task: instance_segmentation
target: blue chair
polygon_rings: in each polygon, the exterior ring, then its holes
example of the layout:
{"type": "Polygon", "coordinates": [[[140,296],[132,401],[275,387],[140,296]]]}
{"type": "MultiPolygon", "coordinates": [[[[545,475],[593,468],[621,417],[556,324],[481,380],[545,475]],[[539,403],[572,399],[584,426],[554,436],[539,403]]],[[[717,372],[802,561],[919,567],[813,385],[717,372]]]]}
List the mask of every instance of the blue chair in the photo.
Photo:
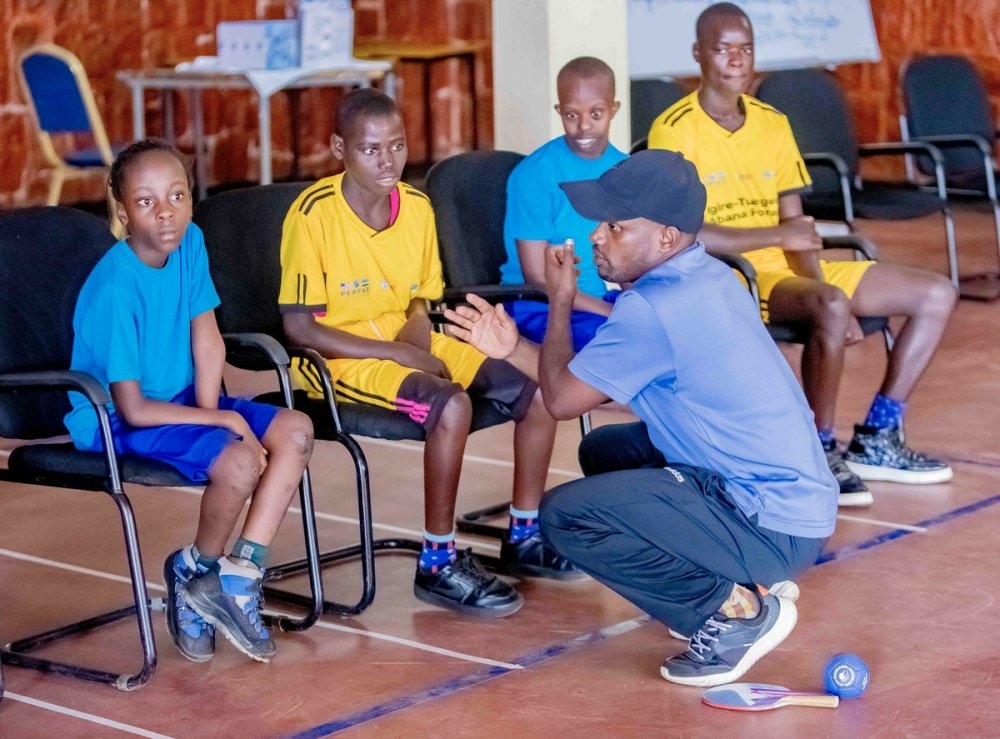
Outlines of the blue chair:
{"type": "Polygon", "coordinates": [[[52,44],[41,44],[30,47],[19,59],[19,74],[25,97],[29,103],[45,163],[53,168],[47,200],[48,206],[58,205],[63,184],[67,177],[81,174],[94,169],[102,170],[107,174],[117,152],[122,147],[113,148],[110,144],[96,104],[90,84],[79,58],[67,50],[52,44]],[[68,134],[67,138],[86,140],[89,146],[78,148],[56,145],[52,137],[68,134]]]}

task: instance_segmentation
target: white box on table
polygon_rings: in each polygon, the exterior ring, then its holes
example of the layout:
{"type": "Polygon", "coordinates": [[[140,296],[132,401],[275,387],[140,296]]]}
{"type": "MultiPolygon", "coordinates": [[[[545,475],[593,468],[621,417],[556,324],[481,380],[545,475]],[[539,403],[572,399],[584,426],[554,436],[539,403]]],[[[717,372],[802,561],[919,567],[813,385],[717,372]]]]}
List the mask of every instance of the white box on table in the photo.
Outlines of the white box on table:
{"type": "Polygon", "coordinates": [[[300,0],[298,10],[301,36],[301,66],[317,66],[351,60],[353,55],[354,17],[349,0],[300,0]]]}
{"type": "Polygon", "coordinates": [[[220,66],[241,69],[281,69],[300,66],[299,25],[296,20],[264,20],[260,21],[244,21],[222,22],[217,25],[218,58],[220,66]]]}

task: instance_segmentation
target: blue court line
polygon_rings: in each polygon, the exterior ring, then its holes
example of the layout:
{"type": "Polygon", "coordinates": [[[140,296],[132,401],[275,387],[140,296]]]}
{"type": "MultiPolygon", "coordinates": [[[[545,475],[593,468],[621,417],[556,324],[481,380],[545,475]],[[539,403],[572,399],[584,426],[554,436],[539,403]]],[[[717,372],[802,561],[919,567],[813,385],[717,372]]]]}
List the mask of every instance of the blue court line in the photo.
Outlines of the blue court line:
{"type": "MultiPolygon", "coordinates": [[[[443,682],[421,691],[397,698],[336,720],[293,735],[289,739],[318,739],[414,706],[448,696],[466,688],[477,686],[510,672],[516,672],[502,667],[489,667],[443,682]]],[[[633,619],[576,637],[569,641],[540,649],[510,661],[526,669],[595,644],[648,623],[653,619],[646,614],[633,619]]],[[[897,529],[864,541],[821,554],[815,566],[845,559],[885,543],[896,540],[916,532],[909,530],[897,529]]],[[[1000,503],[1000,493],[982,500],[918,522],[915,526],[929,528],[1000,503]]]]}

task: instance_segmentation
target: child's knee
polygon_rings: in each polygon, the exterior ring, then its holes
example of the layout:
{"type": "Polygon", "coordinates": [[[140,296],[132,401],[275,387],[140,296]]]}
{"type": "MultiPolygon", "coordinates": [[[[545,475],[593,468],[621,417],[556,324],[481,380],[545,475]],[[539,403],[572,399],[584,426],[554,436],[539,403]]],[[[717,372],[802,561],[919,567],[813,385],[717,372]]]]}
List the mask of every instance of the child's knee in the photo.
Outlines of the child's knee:
{"type": "Polygon", "coordinates": [[[302,412],[283,408],[275,419],[281,436],[278,442],[291,448],[297,456],[310,458],[312,453],[314,440],[314,431],[311,419],[302,412]]]}
{"type": "Polygon", "coordinates": [[[463,428],[467,430],[471,423],[473,408],[471,399],[465,391],[453,394],[446,402],[441,412],[436,428],[452,430],[463,428]]]}
{"type": "Polygon", "coordinates": [[[241,441],[235,441],[226,446],[209,471],[209,476],[212,483],[224,485],[237,492],[247,497],[254,491],[263,472],[263,468],[259,455],[251,446],[241,441]]]}

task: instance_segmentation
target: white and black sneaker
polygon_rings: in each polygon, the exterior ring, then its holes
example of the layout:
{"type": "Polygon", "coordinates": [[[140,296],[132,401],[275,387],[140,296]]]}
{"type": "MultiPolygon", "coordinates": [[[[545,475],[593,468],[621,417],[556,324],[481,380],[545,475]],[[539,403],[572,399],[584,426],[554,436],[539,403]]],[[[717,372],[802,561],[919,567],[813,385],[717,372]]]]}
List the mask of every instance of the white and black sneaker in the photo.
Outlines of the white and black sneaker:
{"type": "Polygon", "coordinates": [[[838,507],[866,506],[873,504],[873,496],[859,476],[849,468],[845,461],[843,452],[839,449],[836,440],[832,439],[828,442],[823,440],[822,444],[830,470],[837,481],[839,488],[838,507]]]}
{"type": "Polygon", "coordinates": [[[953,476],[952,468],[944,462],[916,452],[905,446],[902,431],[900,427],[880,429],[857,424],[854,436],[844,456],[847,466],[863,480],[892,482],[908,484],[932,484],[950,481],[953,476]]]}

